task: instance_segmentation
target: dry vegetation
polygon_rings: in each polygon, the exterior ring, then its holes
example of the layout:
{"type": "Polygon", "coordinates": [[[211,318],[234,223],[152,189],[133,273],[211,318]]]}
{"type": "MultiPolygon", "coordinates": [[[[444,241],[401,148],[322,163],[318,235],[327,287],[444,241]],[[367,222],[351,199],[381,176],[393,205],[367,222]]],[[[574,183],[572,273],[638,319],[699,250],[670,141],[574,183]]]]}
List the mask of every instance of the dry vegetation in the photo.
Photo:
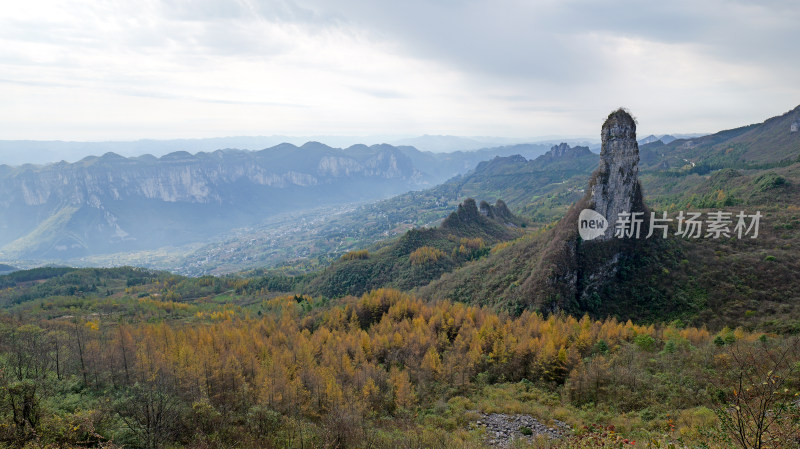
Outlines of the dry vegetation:
{"type": "Polygon", "coordinates": [[[378,290],[357,298],[349,297],[336,306],[326,306],[308,297],[291,296],[257,300],[242,298],[244,306],[227,302],[200,310],[196,305],[122,296],[116,301],[136,311],[42,319],[37,305],[2,318],[0,367],[0,439],[10,446],[70,446],[123,445],[149,448],[171,445],[194,447],[481,447],[483,432],[468,423],[475,419],[471,410],[530,414],[544,422],[559,418],[577,429],[576,436],[546,444],[552,447],[614,447],[627,438],[629,447],[649,447],[650,441],[721,448],[735,437],[727,422],[757,422],[758,413],[740,417],[726,412],[729,406],[764,398],[764,391],[742,397],[742,386],[780,379],[780,388],[769,391],[773,406],[762,408],[762,416],[782,408],[782,418],[764,427],[776,438],[790,438],[798,410],[788,405],[799,389],[797,341],[736,329],[713,333],[703,328],[637,325],[629,322],[552,315],[546,318],[528,311],[515,318],[475,306],[446,302],[428,304],[395,290],[378,290]]]}

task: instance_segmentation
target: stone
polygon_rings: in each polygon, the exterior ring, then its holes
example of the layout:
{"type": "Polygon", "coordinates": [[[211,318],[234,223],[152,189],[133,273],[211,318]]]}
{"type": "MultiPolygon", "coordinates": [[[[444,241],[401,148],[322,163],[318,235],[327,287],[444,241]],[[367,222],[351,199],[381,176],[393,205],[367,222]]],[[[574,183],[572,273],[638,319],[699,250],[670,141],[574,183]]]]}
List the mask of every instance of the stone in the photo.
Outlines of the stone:
{"type": "Polygon", "coordinates": [[[614,288],[621,260],[632,260],[635,252],[649,250],[660,243],[655,239],[646,239],[649,215],[643,200],[642,190],[638,177],[639,150],[636,138],[636,122],[627,110],[619,109],[610,113],[601,128],[602,147],[599,165],[591,176],[584,196],[570,208],[565,216],[556,226],[549,241],[542,251],[535,270],[521,286],[521,295],[528,295],[530,303],[548,313],[556,313],[563,310],[584,310],[601,304],[610,288],[614,288]],[[618,238],[614,235],[620,212],[631,213],[639,212],[636,229],[640,237],[618,238]]]}
{"type": "Polygon", "coordinates": [[[628,112],[620,108],[610,114],[602,126],[601,133],[602,144],[600,165],[593,175],[589,190],[591,195],[589,204],[590,208],[604,216],[609,225],[604,234],[596,240],[607,240],[613,238],[616,224],[620,212],[645,212],[638,176],[639,148],[636,139],[636,122],[628,112]]]}
{"type": "Polygon", "coordinates": [[[561,143],[558,145],[552,146],[550,150],[542,156],[542,158],[551,160],[564,159],[574,159],[592,153],[588,147],[582,146],[571,147],[566,143],[561,143]]]}
{"type": "Polygon", "coordinates": [[[489,438],[488,443],[493,446],[497,446],[505,448],[511,447],[514,440],[522,439],[531,442],[539,435],[545,436],[550,439],[557,439],[571,434],[571,429],[565,423],[553,419],[554,427],[548,427],[529,415],[521,414],[516,414],[512,415],[500,413],[493,413],[489,414],[476,412],[481,418],[476,421],[476,425],[486,428],[486,433],[489,438]],[[524,435],[521,430],[524,426],[531,430],[531,435],[524,435]]]}

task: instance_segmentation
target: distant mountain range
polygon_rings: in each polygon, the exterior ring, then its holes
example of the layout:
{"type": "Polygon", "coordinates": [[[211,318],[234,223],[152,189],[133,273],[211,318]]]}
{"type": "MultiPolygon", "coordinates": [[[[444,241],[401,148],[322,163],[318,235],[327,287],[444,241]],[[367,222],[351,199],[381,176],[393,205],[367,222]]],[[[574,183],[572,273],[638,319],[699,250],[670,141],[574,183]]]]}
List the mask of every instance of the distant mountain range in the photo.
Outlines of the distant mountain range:
{"type": "MultiPolygon", "coordinates": [[[[71,141],[0,140],[0,164],[12,165],[56,163],[62,161],[75,162],[89,155],[99,155],[111,152],[127,157],[136,157],[147,154],[159,157],[176,151],[201,152],[211,152],[221,149],[235,149],[256,151],[285,143],[289,143],[299,146],[307,142],[320,142],[332,147],[345,148],[361,144],[369,145],[387,143],[396,146],[413,146],[419,150],[439,153],[444,152],[469,151],[529,143],[548,145],[552,142],[566,141],[558,138],[513,139],[498,137],[467,137],[444,135],[426,135],[409,138],[386,136],[295,136],[273,135],[271,136],[244,136],[186,139],[169,139],[165,140],[147,139],[132,141],[93,141],[89,142],[71,141]]],[[[565,140],[573,144],[578,141],[565,140]]]]}
{"type": "Polygon", "coordinates": [[[495,137],[488,136],[484,137],[468,137],[445,135],[425,135],[416,137],[394,140],[390,143],[397,145],[403,145],[412,146],[423,151],[442,152],[468,151],[494,147],[506,146],[507,147],[517,145],[521,143],[528,143],[541,144],[549,146],[554,143],[563,142],[573,145],[591,145],[599,148],[599,142],[595,139],[566,139],[562,137],[542,137],[526,139],[518,139],[495,137]]]}
{"type": "MultiPolygon", "coordinates": [[[[424,300],[446,299],[499,307],[515,314],[531,308],[547,312],[554,305],[572,313],[644,320],[676,320],[719,327],[731,324],[777,332],[800,333],[800,281],[796,275],[800,268],[800,219],[796,209],[800,201],[800,107],[761,123],[699,137],[678,139],[667,144],[660,140],[640,146],[640,179],[647,206],[654,211],[667,211],[674,217],[680,210],[705,213],[722,210],[730,213],[762,211],[763,217],[758,238],[661,238],[628,254],[615,274],[591,272],[602,267],[602,250],[578,267],[588,285],[604,276],[608,285],[594,294],[554,301],[531,302],[544,282],[556,287],[576,277],[548,274],[558,257],[544,257],[563,246],[565,233],[577,233],[575,221],[558,221],[582,198],[588,198],[585,189],[600,158],[586,148],[558,145],[532,161],[520,156],[497,157],[479,164],[474,170],[428,190],[401,195],[354,212],[365,219],[352,221],[391,230],[395,223],[392,210],[404,216],[442,217],[464,196],[490,202],[502,197],[511,211],[526,219],[526,235],[456,264],[455,242],[465,235],[478,235],[474,228],[448,235],[444,223],[436,231],[412,229],[393,240],[382,241],[356,257],[345,257],[313,273],[299,276],[286,276],[287,269],[252,272],[263,277],[263,284],[333,297],[382,286],[412,288],[424,300]],[[416,271],[409,256],[422,246],[438,248],[442,252],[428,271],[416,271]]],[[[354,236],[340,227],[340,234],[354,236]]]]}
{"type": "Polygon", "coordinates": [[[452,176],[469,170],[479,162],[496,156],[520,153],[535,157],[548,149],[542,145],[517,145],[476,151],[439,154],[419,151],[412,147],[354,145],[345,149],[333,148],[317,142],[310,142],[300,146],[282,144],[261,151],[221,150],[191,154],[184,151],[174,152],[158,158],[150,155],[128,158],[110,152],[99,157],[91,156],[74,163],[64,162],[46,165],[0,166],[0,257],[7,260],[27,259],[56,261],[99,254],[150,249],[201,242],[235,228],[252,225],[277,214],[325,206],[374,200],[435,185],[452,176]]]}
{"type": "Polygon", "coordinates": [[[800,151],[800,105],[792,110],[767,120],[762,123],[753,124],[698,137],[682,138],[669,141],[654,141],[640,146],[641,158],[644,166],[656,166],[662,169],[672,169],[689,168],[701,164],[710,169],[730,167],[745,167],[749,165],[771,163],[794,160],[800,151]]]}
{"type": "Polygon", "coordinates": [[[668,144],[675,140],[680,139],[688,139],[705,136],[706,134],[695,133],[693,134],[667,134],[659,136],[653,135],[652,134],[646,137],[642,138],[638,140],[638,144],[641,145],[652,143],[659,141],[664,144],[668,144]]]}
{"type": "MultiPolygon", "coordinates": [[[[260,151],[222,150],[196,153],[174,152],[158,158],[149,155],[127,158],[111,153],[70,163],[0,167],[0,260],[23,267],[45,262],[82,260],[81,264],[137,263],[154,259],[148,251],[191,244],[193,249],[180,249],[180,258],[211,243],[188,259],[164,258],[157,268],[177,268],[186,273],[225,272],[288,260],[352,249],[404,231],[410,227],[434,223],[467,197],[493,202],[502,198],[513,211],[539,224],[555,221],[582,195],[586,177],[596,165],[599,156],[584,146],[525,144],[450,153],[423,152],[409,146],[355,145],[342,150],[311,141],[301,146],[282,144],[260,151]],[[293,234],[290,215],[306,210],[306,221],[294,228],[315,231],[306,237],[283,238],[293,234]],[[383,199],[409,191],[415,191],[343,214],[336,209],[353,210],[353,204],[383,199]],[[308,211],[323,207],[332,219],[320,220],[308,211]],[[263,223],[281,216],[278,228],[263,223]],[[259,241],[262,247],[255,248],[250,241],[259,241]],[[134,259],[122,257],[139,251],[134,259]],[[293,245],[290,252],[282,245],[293,245]]],[[[696,204],[720,193],[706,185],[704,176],[723,168],[764,170],[792,165],[800,153],[800,107],[767,121],[706,136],[659,140],[640,145],[640,170],[648,202],[653,205],[696,204]]]]}
{"type": "Polygon", "coordinates": [[[189,275],[220,274],[280,266],[294,273],[311,271],[322,268],[345,252],[402,235],[407,229],[436,226],[462,202],[470,196],[493,203],[507,197],[509,207],[524,212],[540,224],[558,218],[574,200],[582,195],[586,174],[596,167],[599,157],[584,147],[570,147],[565,143],[553,147],[545,154],[531,160],[519,155],[501,156],[482,162],[474,169],[429,189],[410,192],[347,210],[320,210],[275,221],[254,228],[241,230],[233,235],[194,250],[182,257],[169,257],[165,254],[122,254],[101,258],[89,258],[78,261],[81,265],[138,264],[145,262],[152,268],[168,269],[189,275]]]}

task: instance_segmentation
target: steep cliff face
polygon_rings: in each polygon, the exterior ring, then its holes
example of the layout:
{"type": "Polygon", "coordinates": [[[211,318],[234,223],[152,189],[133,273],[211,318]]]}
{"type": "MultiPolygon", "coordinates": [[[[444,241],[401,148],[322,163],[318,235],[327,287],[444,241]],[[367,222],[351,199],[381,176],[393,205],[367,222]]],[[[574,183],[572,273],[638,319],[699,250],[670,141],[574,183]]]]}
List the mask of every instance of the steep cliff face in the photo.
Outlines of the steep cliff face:
{"type": "Polygon", "coordinates": [[[365,158],[357,158],[332,148],[306,155],[301,148],[293,148],[292,154],[270,155],[232,150],[192,155],[185,152],[172,153],[159,159],[145,157],[127,159],[112,153],[97,157],[90,157],[73,164],[61,163],[41,167],[29,166],[13,169],[0,179],[0,205],[6,205],[18,198],[26,205],[35,206],[54,201],[76,204],[96,204],[103,196],[115,200],[138,198],[168,202],[219,203],[227,199],[219,187],[240,183],[281,189],[335,184],[343,178],[369,178],[390,179],[406,182],[413,188],[416,170],[401,153],[379,150],[365,158]],[[287,156],[297,158],[297,162],[286,161],[287,156]]]}
{"type": "Polygon", "coordinates": [[[441,229],[446,231],[455,233],[461,236],[482,237],[488,241],[501,240],[506,240],[512,237],[518,232],[517,227],[524,222],[512,214],[502,200],[498,200],[494,206],[482,201],[479,206],[473,198],[467,198],[458,206],[457,210],[449,215],[441,224],[441,229]]]}
{"type": "Polygon", "coordinates": [[[554,146],[547,152],[539,158],[543,160],[552,159],[573,159],[592,154],[588,147],[582,146],[571,147],[566,143],[562,143],[554,146]]]}
{"type": "Polygon", "coordinates": [[[644,206],[638,176],[639,150],[636,138],[636,122],[629,113],[622,109],[618,109],[610,114],[604,123],[601,130],[602,147],[600,165],[593,175],[589,188],[589,207],[604,216],[609,225],[605,233],[597,239],[602,240],[613,238],[615,227],[620,213],[644,212],[644,206]]]}
{"type": "Polygon", "coordinates": [[[42,166],[0,167],[0,257],[59,259],[99,253],[153,248],[190,242],[237,227],[249,225],[277,213],[344,202],[371,200],[417,188],[430,182],[401,151],[388,145],[368,147],[355,151],[342,150],[311,142],[300,147],[284,144],[258,152],[229,150],[193,154],[183,151],[171,153],[160,158],[149,156],[127,158],[111,153],[98,157],[88,157],[75,163],[61,163],[42,166]]]}
{"type": "Polygon", "coordinates": [[[521,226],[524,222],[514,215],[503,200],[498,199],[494,206],[482,200],[479,206],[479,211],[481,215],[499,222],[505,225],[514,227],[521,226]]]}
{"type": "Polygon", "coordinates": [[[630,114],[622,109],[611,112],[601,128],[602,148],[599,166],[592,175],[585,196],[571,207],[565,216],[552,231],[549,241],[542,251],[536,269],[522,284],[521,290],[524,303],[549,311],[563,310],[578,311],[592,310],[592,304],[602,300],[600,293],[615,280],[621,262],[636,252],[643,241],[629,238],[621,239],[614,236],[615,226],[620,212],[646,212],[638,177],[638,146],[636,140],[636,123],[630,114]],[[606,232],[591,240],[581,240],[578,229],[580,216],[587,208],[600,214],[607,224],[606,232]]]}

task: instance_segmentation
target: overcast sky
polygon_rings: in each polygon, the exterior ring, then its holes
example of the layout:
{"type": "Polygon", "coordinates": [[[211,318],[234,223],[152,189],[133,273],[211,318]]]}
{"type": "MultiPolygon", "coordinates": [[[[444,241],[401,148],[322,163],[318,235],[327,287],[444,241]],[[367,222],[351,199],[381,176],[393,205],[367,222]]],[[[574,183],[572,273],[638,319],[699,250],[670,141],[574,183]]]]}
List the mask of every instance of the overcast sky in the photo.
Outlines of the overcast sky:
{"type": "Polygon", "coordinates": [[[253,135],[444,135],[526,137],[549,135],[598,137],[603,118],[617,106],[627,106],[639,120],[639,134],[709,132],[754,123],[785,112],[800,104],[800,1],[768,1],[679,0],[667,1],[360,0],[139,0],[27,1],[6,2],[0,12],[0,139],[118,140],[253,135]]]}

